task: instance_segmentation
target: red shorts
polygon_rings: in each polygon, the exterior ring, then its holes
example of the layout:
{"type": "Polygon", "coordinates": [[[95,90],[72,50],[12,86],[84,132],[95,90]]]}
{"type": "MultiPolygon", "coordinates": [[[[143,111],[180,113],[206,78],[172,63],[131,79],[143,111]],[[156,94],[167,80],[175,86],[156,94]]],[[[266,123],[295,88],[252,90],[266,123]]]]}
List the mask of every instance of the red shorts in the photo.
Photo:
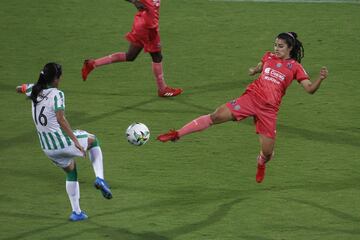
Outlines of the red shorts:
{"type": "Polygon", "coordinates": [[[277,111],[274,107],[267,105],[260,101],[255,99],[257,98],[249,93],[245,93],[235,100],[234,100],[225,104],[230,110],[237,121],[244,119],[250,116],[254,116],[254,122],[256,126],[256,133],[261,134],[267,137],[275,139],[276,135],[276,131],[277,111]]]}
{"type": "Polygon", "coordinates": [[[125,37],[131,43],[140,47],[143,47],[145,52],[151,52],[149,53],[157,52],[161,51],[160,37],[158,28],[150,29],[145,27],[145,24],[144,19],[138,16],[135,16],[135,19],[132,28],[131,32],[127,33],[125,37]]]}

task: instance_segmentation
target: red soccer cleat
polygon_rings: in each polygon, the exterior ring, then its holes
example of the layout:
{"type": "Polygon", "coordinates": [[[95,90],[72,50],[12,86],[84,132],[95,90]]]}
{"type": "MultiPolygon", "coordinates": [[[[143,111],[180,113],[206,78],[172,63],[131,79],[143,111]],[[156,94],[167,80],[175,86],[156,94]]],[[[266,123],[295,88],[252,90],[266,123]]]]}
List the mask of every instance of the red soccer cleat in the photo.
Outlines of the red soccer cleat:
{"type": "Polygon", "coordinates": [[[261,183],[263,180],[265,176],[265,172],[266,166],[265,164],[261,165],[259,163],[257,167],[256,182],[261,183]]]}
{"type": "Polygon", "coordinates": [[[178,88],[166,87],[165,89],[161,91],[159,90],[158,92],[158,96],[161,97],[173,97],[181,94],[184,91],[180,88],[178,88]]]}
{"type": "Polygon", "coordinates": [[[180,138],[177,131],[173,130],[168,130],[170,131],[164,134],[159,135],[156,139],[162,142],[173,141],[173,142],[179,139],[180,138]]]}
{"type": "Polygon", "coordinates": [[[82,75],[83,81],[86,81],[87,79],[88,74],[95,68],[95,61],[91,59],[87,60],[85,60],[82,68],[82,75]]]}

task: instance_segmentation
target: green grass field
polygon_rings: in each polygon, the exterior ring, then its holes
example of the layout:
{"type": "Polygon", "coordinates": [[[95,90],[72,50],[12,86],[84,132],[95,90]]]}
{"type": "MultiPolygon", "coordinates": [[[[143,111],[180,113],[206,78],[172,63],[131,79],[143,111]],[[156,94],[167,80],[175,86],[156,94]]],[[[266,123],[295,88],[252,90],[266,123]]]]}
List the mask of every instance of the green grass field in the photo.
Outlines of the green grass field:
{"type": "Polygon", "coordinates": [[[0,108],[0,152],[0,240],[37,239],[185,240],[312,240],[360,240],[360,94],[359,81],[360,3],[252,3],[197,0],[163,0],[161,11],[161,31],[166,79],[169,85],[183,87],[185,91],[183,95],[173,99],[157,98],[149,56],[142,53],[135,62],[109,65],[94,71],[85,84],[81,79],[80,70],[84,59],[127,49],[128,43],[122,36],[131,28],[135,8],[124,1],[68,0],[61,1],[29,0],[2,1],[0,9],[0,108]],[[218,106],[240,95],[251,80],[246,70],[257,63],[265,51],[272,50],[274,36],[283,31],[296,31],[305,46],[304,68],[315,78],[321,66],[326,65],[330,74],[317,93],[311,97],[295,82],[288,90],[279,113],[276,157],[268,166],[266,179],[261,185],[255,182],[256,162],[259,146],[251,119],[238,123],[228,123],[214,127],[204,132],[187,136],[175,144],[157,142],[154,137],[170,128],[177,128],[196,117],[211,112],[218,106]],[[88,222],[72,223],[67,220],[71,210],[65,190],[65,174],[48,160],[41,150],[31,117],[30,102],[15,93],[15,86],[24,82],[35,82],[43,65],[51,61],[62,63],[64,72],[61,88],[66,94],[66,115],[74,129],[79,128],[97,134],[101,142],[104,155],[105,175],[113,190],[114,198],[106,201],[93,187],[94,175],[89,160],[77,159],[81,196],[81,207],[89,216],[88,222]],[[138,120],[149,126],[152,135],[150,140],[144,147],[135,147],[128,144],[123,134],[128,125],[138,120]]]}

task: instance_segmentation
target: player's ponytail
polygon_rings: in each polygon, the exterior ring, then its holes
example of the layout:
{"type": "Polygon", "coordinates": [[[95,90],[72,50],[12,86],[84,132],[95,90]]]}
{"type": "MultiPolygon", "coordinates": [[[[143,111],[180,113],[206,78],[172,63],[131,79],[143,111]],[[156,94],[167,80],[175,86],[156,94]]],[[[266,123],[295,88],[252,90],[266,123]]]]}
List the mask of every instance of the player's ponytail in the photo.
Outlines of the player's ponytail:
{"type": "Polygon", "coordinates": [[[295,32],[288,32],[284,33],[280,33],[276,38],[283,39],[286,43],[289,48],[293,47],[290,53],[290,57],[300,63],[302,58],[304,57],[304,49],[302,44],[301,41],[298,40],[297,35],[295,32]]]}
{"type": "Polygon", "coordinates": [[[30,98],[36,106],[37,102],[38,103],[37,99],[42,90],[47,88],[50,84],[51,85],[54,80],[60,78],[60,77],[62,73],[61,65],[60,65],[56,63],[49,63],[45,65],[43,69],[40,73],[39,78],[37,82],[32,88],[30,98]]]}

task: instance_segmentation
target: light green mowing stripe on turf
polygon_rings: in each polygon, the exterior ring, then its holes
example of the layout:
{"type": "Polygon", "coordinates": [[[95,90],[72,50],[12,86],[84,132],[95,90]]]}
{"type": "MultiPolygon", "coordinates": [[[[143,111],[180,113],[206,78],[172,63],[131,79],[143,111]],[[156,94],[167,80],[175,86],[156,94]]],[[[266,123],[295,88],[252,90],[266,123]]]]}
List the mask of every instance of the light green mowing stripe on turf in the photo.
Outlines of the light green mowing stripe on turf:
{"type": "Polygon", "coordinates": [[[51,150],[51,147],[48,140],[47,136],[45,132],[42,132],[42,134],[45,140],[45,142],[49,150],[51,150]]]}
{"type": "Polygon", "coordinates": [[[61,148],[63,149],[65,147],[60,135],[58,132],[54,132],[54,134],[55,134],[57,139],[59,143],[61,148]]]}
{"type": "Polygon", "coordinates": [[[40,142],[43,150],[44,148],[45,150],[45,146],[41,136],[40,132],[37,132],[39,136],[40,142]]]}
{"type": "Polygon", "coordinates": [[[69,146],[71,146],[72,142],[71,144],[71,139],[70,138],[65,132],[61,127],[61,129],[62,133],[65,138],[68,145],[69,146]]]}
{"type": "Polygon", "coordinates": [[[55,150],[57,150],[58,149],[54,138],[51,132],[48,132],[49,138],[50,138],[55,150]]]}

